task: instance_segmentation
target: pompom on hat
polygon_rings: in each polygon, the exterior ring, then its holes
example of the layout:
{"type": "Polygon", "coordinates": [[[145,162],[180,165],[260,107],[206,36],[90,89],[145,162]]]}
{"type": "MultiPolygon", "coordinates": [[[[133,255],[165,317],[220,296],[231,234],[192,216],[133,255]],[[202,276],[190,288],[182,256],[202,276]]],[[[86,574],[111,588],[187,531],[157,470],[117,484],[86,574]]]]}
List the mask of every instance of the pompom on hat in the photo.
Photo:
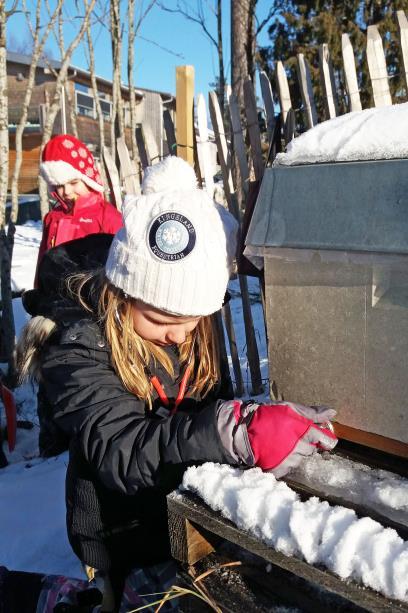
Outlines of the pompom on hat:
{"type": "Polygon", "coordinates": [[[231,214],[211,199],[206,192],[198,188],[194,171],[184,160],[170,155],[163,161],[146,169],[141,196],[126,196],[123,207],[124,226],[114,237],[105,268],[107,277],[113,285],[121,289],[130,296],[167,313],[183,316],[203,316],[216,312],[222,306],[236,251],[238,224],[231,214]]]}
{"type": "Polygon", "coordinates": [[[71,135],[64,134],[53,137],[45,146],[42,155],[42,161],[40,165],[40,172],[43,177],[50,186],[64,185],[70,181],[77,179],[81,179],[88,187],[97,192],[103,192],[104,188],[92,154],[83,142],[71,135]]]}

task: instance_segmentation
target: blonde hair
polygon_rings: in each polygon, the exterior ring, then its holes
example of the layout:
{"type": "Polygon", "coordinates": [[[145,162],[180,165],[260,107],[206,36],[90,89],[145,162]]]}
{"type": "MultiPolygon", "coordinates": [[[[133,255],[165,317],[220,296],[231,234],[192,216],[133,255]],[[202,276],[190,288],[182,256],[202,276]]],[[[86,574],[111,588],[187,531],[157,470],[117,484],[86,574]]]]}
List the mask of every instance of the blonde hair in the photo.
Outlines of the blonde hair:
{"type": "MultiPolygon", "coordinates": [[[[175,376],[171,359],[163,349],[152,342],[144,339],[135,332],[133,324],[133,311],[136,301],[111,284],[102,270],[96,273],[82,273],[71,276],[68,280],[69,291],[87,311],[93,312],[92,304],[97,304],[97,316],[104,329],[106,338],[110,346],[113,367],[127,390],[146,401],[151,409],[153,387],[146,369],[153,362],[154,366],[160,364],[170,376],[175,376]],[[85,300],[84,294],[90,297],[85,300]]],[[[204,396],[214,387],[220,377],[219,364],[219,346],[210,315],[200,319],[196,328],[179,347],[180,365],[181,370],[186,365],[192,342],[197,344],[190,363],[192,375],[190,383],[192,393],[204,396]]]]}

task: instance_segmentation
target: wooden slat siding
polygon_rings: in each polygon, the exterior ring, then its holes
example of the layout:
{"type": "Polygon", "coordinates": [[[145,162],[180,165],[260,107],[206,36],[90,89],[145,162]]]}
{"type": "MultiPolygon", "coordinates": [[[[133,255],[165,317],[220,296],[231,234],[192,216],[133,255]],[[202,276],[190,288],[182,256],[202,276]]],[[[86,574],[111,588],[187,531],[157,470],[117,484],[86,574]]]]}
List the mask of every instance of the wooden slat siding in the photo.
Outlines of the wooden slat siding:
{"type": "Polygon", "coordinates": [[[150,166],[151,162],[149,152],[145,140],[144,136],[144,132],[142,126],[138,126],[136,129],[136,140],[139,156],[140,162],[143,171],[148,166],[150,166]]]}
{"type": "Polygon", "coordinates": [[[175,132],[174,124],[169,110],[165,109],[163,112],[163,120],[164,128],[166,135],[167,144],[170,155],[177,155],[177,146],[175,132]]]}
{"type": "MultiPolygon", "coordinates": [[[[224,189],[230,211],[235,217],[239,223],[241,228],[241,218],[231,174],[230,154],[227,145],[224,126],[217,96],[215,92],[210,92],[209,97],[209,109],[216,140],[219,159],[222,171],[224,185],[224,189]]],[[[251,377],[252,387],[251,393],[255,395],[262,393],[263,389],[260,367],[259,355],[255,335],[247,282],[247,278],[243,275],[238,275],[240,287],[243,309],[245,332],[247,344],[247,355],[251,377]]],[[[240,244],[240,236],[238,236],[238,244],[240,244]]]]}
{"type": "MultiPolygon", "coordinates": [[[[19,181],[19,193],[21,194],[38,191],[38,181],[40,157],[40,149],[42,133],[25,133],[23,136],[23,141],[22,164],[19,181]]],[[[9,133],[9,188],[11,178],[14,168],[16,155],[15,148],[15,134],[9,133]]]]}
{"type": "Polygon", "coordinates": [[[245,112],[247,120],[247,125],[250,141],[252,158],[255,177],[256,180],[261,180],[264,172],[264,163],[262,155],[261,142],[261,138],[259,126],[257,108],[253,84],[251,79],[247,78],[243,86],[245,108],[245,112]]]}
{"type": "Polygon", "coordinates": [[[197,141],[198,156],[201,172],[201,176],[204,178],[206,191],[211,198],[213,198],[214,192],[214,170],[210,155],[208,136],[207,113],[205,100],[203,94],[200,93],[197,98],[196,111],[198,127],[198,133],[201,141],[197,141]]]}
{"type": "Polygon", "coordinates": [[[400,31],[400,42],[404,68],[405,73],[406,89],[406,93],[408,98],[408,21],[404,11],[400,10],[397,11],[397,15],[400,31]]]}
{"type": "Polygon", "coordinates": [[[319,47],[319,62],[321,82],[325,109],[327,120],[336,117],[339,113],[333,68],[330,56],[330,52],[327,44],[325,43],[319,47]]]}
{"type": "Polygon", "coordinates": [[[122,207],[122,199],[120,183],[119,174],[113,159],[107,146],[103,147],[103,158],[105,165],[106,173],[111,190],[111,199],[118,210],[120,211],[122,207]]]}
{"type": "Polygon", "coordinates": [[[266,119],[267,130],[268,138],[268,144],[270,144],[274,130],[275,120],[274,104],[271,84],[269,79],[267,75],[264,71],[260,71],[259,75],[262,97],[264,104],[266,119]]]}
{"type": "Polygon", "coordinates": [[[140,186],[136,168],[130,157],[129,151],[127,148],[124,137],[119,137],[117,140],[117,150],[120,162],[120,168],[126,194],[140,194],[140,186]]]}
{"type": "Polygon", "coordinates": [[[278,61],[276,64],[276,78],[278,89],[278,93],[283,121],[285,124],[288,111],[292,106],[287,76],[282,62],[278,61]]]}
{"type": "Polygon", "coordinates": [[[311,128],[318,123],[318,119],[316,107],[314,100],[312,84],[310,71],[308,63],[303,54],[301,53],[297,55],[297,69],[300,88],[304,109],[307,127],[311,128]]]}
{"type": "Polygon", "coordinates": [[[345,76],[346,85],[349,101],[349,111],[360,111],[362,108],[358,84],[354,53],[349,36],[346,32],[342,36],[342,49],[343,65],[345,76]]]}
{"type": "Polygon", "coordinates": [[[235,94],[231,93],[228,99],[228,104],[229,112],[233,135],[233,141],[234,151],[237,156],[241,179],[241,184],[243,191],[245,200],[248,193],[249,181],[248,161],[247,159],[239,109],[237,99],[235,94]]]}
{"type": "Polygon", "coordinates": [[[392,105],[392,101],[389,87],[387,70],[382,40],[376,25],[369,25],[367,32],[367,58],[373,93],[375,107],[379,107],[392,105]]]}
{"type": "Polygon", "coordinates": [[[226,330],[229,342],[232,365],[235,379],[235,397],[242,397],[245,391],[241,368],[237,346],[230,304],[226,303],[222,310],[226,330]]]}
{"type": "Polygon", "coordinates": [[[193,114],[194,92],[194,66],[176,66],[176,123],[177,145],[177,155],[187,161],[190,165],[194,166],[193,137],[193,114]]]}

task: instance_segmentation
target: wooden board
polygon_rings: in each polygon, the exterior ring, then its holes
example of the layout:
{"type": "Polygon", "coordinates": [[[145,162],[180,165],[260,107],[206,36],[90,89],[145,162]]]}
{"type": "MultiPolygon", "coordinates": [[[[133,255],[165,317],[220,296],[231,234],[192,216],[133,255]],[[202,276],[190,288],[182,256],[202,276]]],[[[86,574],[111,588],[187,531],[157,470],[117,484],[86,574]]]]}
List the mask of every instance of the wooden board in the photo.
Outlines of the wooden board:
{"type": "Polygon", "coordinates": [[[374,101],[376,107],[387,106],[392,105],[392,101],[389,87],[387,70],[382,40],[376,25],[369,25],[367,32],[367,59],[372,86],[374,101]]]}
{"type": "Polygon", "coordinates": [[[354,54],[350,39],[348,34],[344,33],[342,36],[342,48],[343,64],[346,83],[346,87],[349,99],[349,111],[357,111],[362,110],[360,95],[358,85],[357,77],[354,54]]]}
{"type": "Polygon", "coordinates": [[[400,441],[376,434],[368,432],[339,423],[335,422],[333,425],[337,436],[346,440],[364,445],[371,448],[375,449],[404,458],[408,458],[408,444],[400,441]]]}
{"type": "Polygon", "coordinates": [[[190,165],[194,166],[193,135],[193,114],[194,92],[194,66],[178,66],[176,69],[176,119],[177,149],[177,155],[187,161],[190,165]]]}

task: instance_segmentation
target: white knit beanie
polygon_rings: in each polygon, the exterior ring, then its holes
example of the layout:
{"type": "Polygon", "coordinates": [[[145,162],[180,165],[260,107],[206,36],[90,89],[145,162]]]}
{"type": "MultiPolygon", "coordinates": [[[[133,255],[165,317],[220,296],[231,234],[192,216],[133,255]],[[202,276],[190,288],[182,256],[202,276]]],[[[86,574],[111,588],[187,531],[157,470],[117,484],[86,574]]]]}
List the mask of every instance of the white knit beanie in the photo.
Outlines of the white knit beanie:
{"type": "Polygon", "coordinates": [[[235,254],[238,225],[233,216],[209,197],[206,192],[198,188],[194,171],[182,158],[170,156],[163,161],[146,169],[141,196],[126,196],[123,207],[124,226],[114,237],[106,265],[106,274],[111,283],[129,295],[165,312],[182,316],[199,316],[208,315],[221,309],[235,254]]]}

